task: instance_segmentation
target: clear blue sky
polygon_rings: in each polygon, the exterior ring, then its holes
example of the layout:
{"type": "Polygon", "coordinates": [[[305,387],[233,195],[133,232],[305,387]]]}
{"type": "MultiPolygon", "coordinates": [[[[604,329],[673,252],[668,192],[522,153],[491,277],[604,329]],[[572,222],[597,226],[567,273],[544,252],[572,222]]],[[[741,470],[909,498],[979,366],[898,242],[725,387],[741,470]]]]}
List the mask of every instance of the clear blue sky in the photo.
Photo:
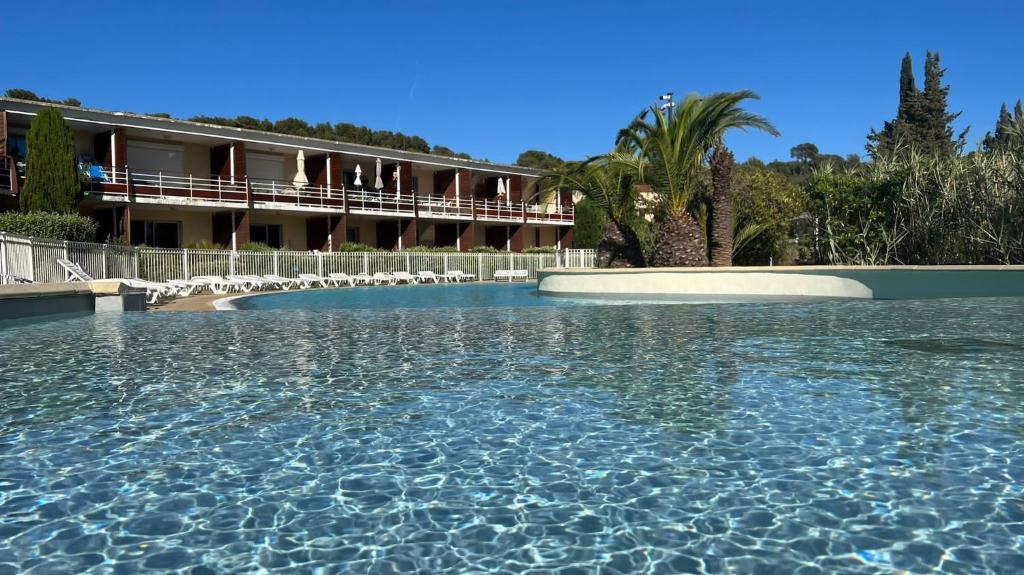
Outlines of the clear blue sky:
{"type": "Polygon", "coordinates": [[[951,0],[678,2],[551,0],[315,2],[301,1],[151,1],[115,2],[32,0],[4,13],[0,30],[7,53],[0,88],[23,87],[52,98],[77,97],[87,106],[126,111],[280,118],[292,115],[310,121],[343,121],[424,136],[428,141],[495,161],[512,162],[521,151],[535,147],[572,160],[607,150],[617,129],[664,91],[701,93],[750,88],[763,97],[749,107],[774,121],[783,134],[779,139],[760,134],[733,134],[729,141],[739,157],[787,158],[791,145],[810,140],[828,153],[862,153],[866,133],[895,114],[900,57],[911,50],[920,83],[925,50],[940,50],[951,88],[951,108],[964,111],[956,126],[970,125],[972,146],[994,124],[1000,102],[1023,98],[1024,17],[1016,2],[951,0]]]}

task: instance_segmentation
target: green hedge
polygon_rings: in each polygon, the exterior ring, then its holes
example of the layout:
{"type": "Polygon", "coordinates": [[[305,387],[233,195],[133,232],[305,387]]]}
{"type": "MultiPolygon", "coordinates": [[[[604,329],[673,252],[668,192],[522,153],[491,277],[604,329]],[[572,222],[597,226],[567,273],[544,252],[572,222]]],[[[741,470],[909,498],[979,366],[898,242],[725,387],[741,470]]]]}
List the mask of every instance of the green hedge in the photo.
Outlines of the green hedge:
{"type": "Polygon", "coordinates": [[[42,212],[20,213],[16,212],[0,213],[0,232],[6,232],[39,238],[87,242],[95,242],[98,224],[90,218],[71,214],[61,214],[42,212]]]}
{"type": "Polygon", "coordinates": [[[535,247],[528,247],[523,249],[521,253],[554,253],[558,249],[553,246],[537,246],[535,247]]]}

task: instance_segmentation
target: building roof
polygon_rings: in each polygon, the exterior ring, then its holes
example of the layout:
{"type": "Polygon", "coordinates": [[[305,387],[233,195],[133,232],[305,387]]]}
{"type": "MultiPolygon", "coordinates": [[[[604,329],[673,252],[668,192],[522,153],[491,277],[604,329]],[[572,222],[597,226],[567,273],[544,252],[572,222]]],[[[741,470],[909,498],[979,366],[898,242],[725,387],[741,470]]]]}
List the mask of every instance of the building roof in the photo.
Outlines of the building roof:
{"type": "Polygon", "coordinates": [[[211,137],[231,141],[241,141],[288,147],[310,151],[337,152],[350,155],[399,161],[410,161],[418,164],[533,177],[539,176],[542,172],[536,169],[520,166],[457,158],[321,139],[203,123],[124,112],[115,112],[90,108],[69,106],[61,104],[0,97],[0,109],[17,114],[34,115],[40,108],[51,107],[59,110],[66,119],[77,122],[142,129],[175,134],[211,137]]]}

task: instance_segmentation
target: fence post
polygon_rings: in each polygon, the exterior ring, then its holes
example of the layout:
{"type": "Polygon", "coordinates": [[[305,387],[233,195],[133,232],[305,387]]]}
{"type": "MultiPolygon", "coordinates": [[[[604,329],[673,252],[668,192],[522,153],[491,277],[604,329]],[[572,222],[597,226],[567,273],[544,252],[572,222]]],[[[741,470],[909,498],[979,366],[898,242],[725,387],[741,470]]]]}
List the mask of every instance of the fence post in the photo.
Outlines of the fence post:
{"type": "Polygon", "coordinates": [[[279,272],[279,251],[275,251],[274,253],[273,264],[273,274],[278,276],[279,272]]]}
{"type": "Polygon", "coordinates": [[[237,254],[236,250],[232,250],[229,254],[229,273],[233,276],[235,273],[236,261],[235,261],[237,254]]]}
{"type": "Polygon", "coordinates": [[[323,254],[319,250],[315,251],[317,258],[317,275],[323,278],[323,260],[322,258],[323,254]]]}
{"type": "Polygon", "coordinates": [[[484,280],[483,273],[483,253],[478,253],[478,272],[477,276],[481,282],[484,280]]]}
{"type": "Polygon", "coordinates": [[[102,272],[101,276],[103,280],[107,278],[107,268],[108,260],[107,255],[108,245],[104,243],[101,247],[102,272]]]}
{"type": "Polygon", "coordinates": [[[411,264],[411,258],[410,253],[406,252],[406,272],[408,273],[412,273],[411,264]]]}
{"type": "Polygon", "coordinates": [[[2,276],[0,283],[7,283],[8,279],[7,244],[7,238],[6,233],[0,231],[0,276],[2,276]]]}
{"type": "Polygon", "coordinates": [[[443,273],[447,275],[449,268],[449,254],[444,252],[443,257],[443,273]]]}
{"type": "Polygon", "coordinates": [[[34,239],[30,237],[29,240],[29,256],[30,260],[29,271],[29,280],[35,282],[36,278],[35,269],[35,260],[34,239]]]}
{"type": "Polygon", "coordinates": [[[139,272],[140,268],[140,256],[141,248],[136,247],[134,250],[134,278],[140,278],[139,272]]]}
{"type": "Polygon", "coordinates": [[[186,247],[183,251],[183,268],[182,266],[183,274],[183,279],[190,280],[191,276],[189,260],[189,251],[186,247]]]}
{"type": "Polygon", "coordinates": [[[367,252],[363,252],[363,272],[364,274],[368,274],[368,254],[367,252]]]}

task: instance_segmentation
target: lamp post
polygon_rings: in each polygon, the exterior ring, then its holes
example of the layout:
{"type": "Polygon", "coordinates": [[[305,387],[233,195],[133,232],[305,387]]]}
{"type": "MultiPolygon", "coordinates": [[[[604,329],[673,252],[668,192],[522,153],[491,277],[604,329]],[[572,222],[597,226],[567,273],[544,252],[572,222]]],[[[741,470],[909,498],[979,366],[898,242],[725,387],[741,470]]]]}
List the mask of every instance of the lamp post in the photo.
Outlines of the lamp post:
{"type": "Polygon", "coordinates": [[[676,105],[673,99],[673,92],[668,92],[660,96],[659,100],[664,102],[660,107],[661,110],[666,111],[668,118],[669,122],[671,122],[672,114],[672,110],[676,105]]]}

